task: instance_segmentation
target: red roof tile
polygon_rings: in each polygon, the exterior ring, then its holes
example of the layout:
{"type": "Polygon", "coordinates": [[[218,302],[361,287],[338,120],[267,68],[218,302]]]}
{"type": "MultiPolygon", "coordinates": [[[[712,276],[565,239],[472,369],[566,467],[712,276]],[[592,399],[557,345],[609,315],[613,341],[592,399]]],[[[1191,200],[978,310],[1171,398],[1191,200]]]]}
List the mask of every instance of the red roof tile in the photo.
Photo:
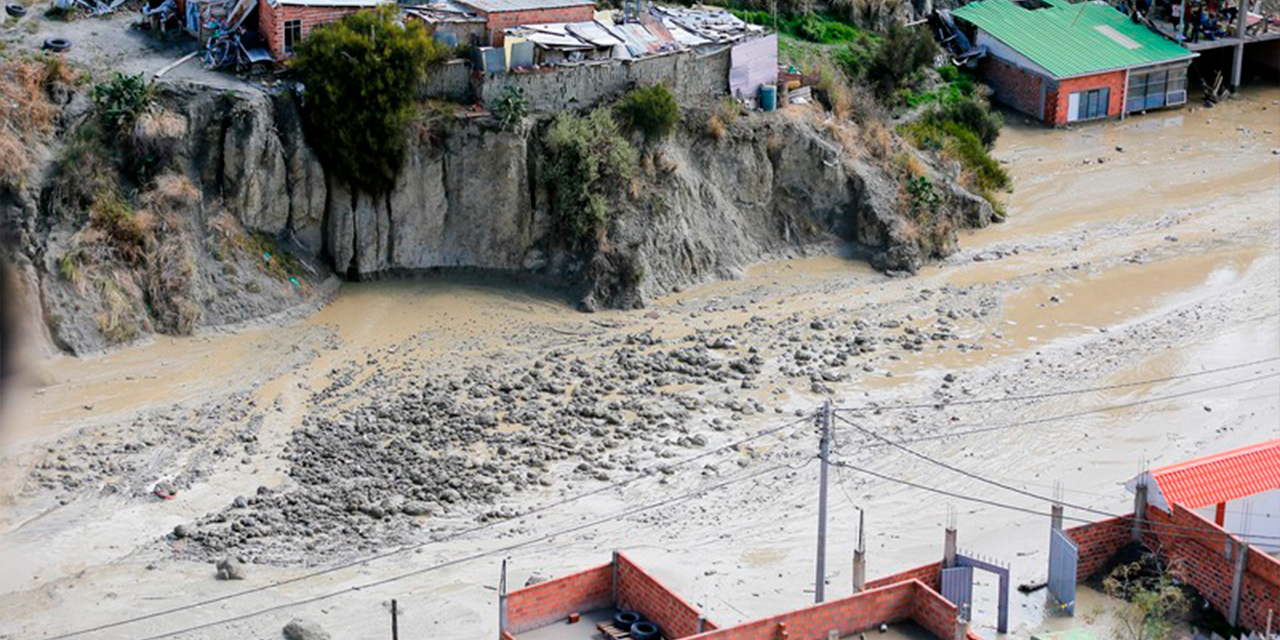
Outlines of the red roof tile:
{"type": "Polygon", "coordinates": [[[1225,502],[1280,487],[1280,438],[1156,469],[1151,472],[1167,502],[1192,509],[1225,502]]]}

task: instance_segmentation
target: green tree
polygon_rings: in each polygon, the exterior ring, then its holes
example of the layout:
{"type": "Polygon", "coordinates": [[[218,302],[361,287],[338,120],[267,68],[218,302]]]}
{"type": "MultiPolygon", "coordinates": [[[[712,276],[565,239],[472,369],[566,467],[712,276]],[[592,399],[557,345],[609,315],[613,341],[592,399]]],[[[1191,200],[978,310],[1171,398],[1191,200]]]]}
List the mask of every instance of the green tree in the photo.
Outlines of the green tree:
{"type": "Polygon", "coordinates": [[[882,98],[887,98],[900,88],[913,76],[932,61],[939,49],[928,28],[912,28],[894,23],[885,34],[866,71],[867,78],[873,83],[882,98]]]}
{"type": "Polygon", "coordinates": [[[419,21],[400,22],[397,8],[386,4],[374,10],[359,12],[315,28],[299,46],[293,65],[304,82],[304,114],[309,138],[327,168],[356,187],[379,193],[391,190],[403,160],[415,89],[429,66],[450,56],[450,49],[432,41],[419,21]]]}

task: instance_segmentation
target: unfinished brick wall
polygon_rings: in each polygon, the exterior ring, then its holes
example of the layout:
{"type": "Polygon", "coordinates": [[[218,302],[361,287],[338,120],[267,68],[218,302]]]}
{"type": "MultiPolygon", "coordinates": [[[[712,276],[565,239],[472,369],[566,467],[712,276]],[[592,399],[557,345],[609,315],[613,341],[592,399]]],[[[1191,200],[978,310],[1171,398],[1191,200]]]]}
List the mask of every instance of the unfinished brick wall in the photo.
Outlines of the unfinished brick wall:
{"type": "Polygon", "coordinates": [[[1057,125],[1068,125],[1069,109],[1069,95],[1073,93],[1106,87],[1109,89],[1107,117],[1118,116],[1121,112],[1124,96],[1126,74],[1123,70],[1083,77],[1062,80],[1050,85],[1047,93],[1045,107],[1045,122],[1057,125]]]}
{"type": "Polygon", "coordinates": [[[571,613],[592,611],[611,606],[613,599],[613,565],[611,563],[513,591],[507,595],[507,622],[504,634],[516,634],[563,620],[571,613]]]}
{"type": "Polygon", "coordinates": [[[284,25],[286,21],[301,20],[301,36],[304,40],[313,28],[319,25],[334,21],[346,15],[370,9],[362,6],[306,6],[279,4],[273,7],[265,0],[259,0],[258,5],[259,27],[260,33],[267,42],[272,55],[278,61],[284,61],[292,57],[292,53],[286,52],[284,48],[284,25]]]}
{"type": "MultiPolygon", "coordinates": [[[[1236,547],[1239,540],[1213,523],[1192,511],[1174,504],[1170,514],[1155,507],[1148,507],[1148,517],[1153,526],[1146,542],[1161,554],[1178,573],[1180,579],[1193,586],[1221,612],[1225,614],[1229,611],[1236,547]]],[[[1280,617],[1280,563],[1257,548],[1250,548],[1242,582],[1239,625],[1257,631],[1265,628],[1270,610],[1280,617]]]]}
{"type": "Polygon", "coordinates": [[[990,55],[983,58],[980,64],[980,71],[985,82],[993,88],[995,99],[1012,108],[1037,119],[1041,117],[1040,110],[1042,94],[1042,84],[1049,81],[1041,76],[990,55]]]}
{"type": "Polygon", "coordinates": [[[675,640],[717,628],[708,622],[700,630],[699,625],[701,613],[634,563],[621,552],[616,555],[617,573],[617,587],[616,604],[618,608],[638,611],[661,628],[666,636],[675,640]]]}
{"type": "Polygon", "coordinates": [[[1077,567],[1077,581],[1083,581],[1093,576],[1132,538],[1132,517],[1118,517],[1066,529],[1063,532],[1077,545],[1079,552],[1079,559],[1077,567]]]}
{"type": "Polygon", "coordinates": [[[946,639],[955,638],[955,607],[921,582],[913,580],[866,591],[850,597],[699,635],[689,640],[776,640],[780,623],[785,625],[789,640],[827,640],[829,631],[836,630],[843,636],[872,628],[882,623],[892,623],[911,619],[918,613],[925,617],[917,622],[946,639]],[[946,619],[948,607],[951,615],[949,625],[946,619]]]}
{"type": "Polygon", "coordinates": [[[489,41],[492,46],[501,46],[504,41],[503,33],[506,28],[522,25],[569,22],[586,22],[594,19],[594,4],[585,4],[578,6],[514,11],[496,12],[484,14],[487,20],[487,26],[489,41]]]}
{"type": "Polygon", "coordinates": [[[871,589],[912,580],[917,580],[935,591],[941,589],[941,562],[924,565],[885,577],[868,581],[865,585],[866,589],[871,589]]]}

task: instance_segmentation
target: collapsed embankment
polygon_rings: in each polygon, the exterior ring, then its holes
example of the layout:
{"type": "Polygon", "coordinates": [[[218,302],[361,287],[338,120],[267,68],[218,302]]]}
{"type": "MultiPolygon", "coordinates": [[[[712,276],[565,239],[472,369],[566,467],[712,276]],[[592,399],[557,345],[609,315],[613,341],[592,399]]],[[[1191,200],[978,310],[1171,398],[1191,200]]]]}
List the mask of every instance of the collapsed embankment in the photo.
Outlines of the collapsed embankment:
{"type": "Polygon", "coordinates": [[[387,194],[360,193],[327,171],[305,139],[298,103],[291,93],[228,92],[193,85],[163,85],[133,133],[130,153],[105,144],[108,157],[128,156],[114,169],[90,170],[104,162],[82,148],[95,114],[81,91],[61,105],[60,134],[50,140],[48,158],[23,186],[7,189],[0,203],[7,225],[16,230],[16,260],[25,287],[39,294],[41,316],[56,347],[76,353],[95,351],[156,332],[184,333],[269,315],[324,296],[329,270],[352,280],[455,267],[537,275],[579,290],[584,307],[638,307],[649,297],[689,283],[736,276],[746,265],[769,256],[847,241],[855,244],[879,269],[908,272],[954,248],[955,228],[987,225],[993,214],[987,203],[955,185],[956,168],[935,163],[902,145],[878,124],[875,129],[833,119],[815,107],[745,116],[711,130],[705,114],[689,108],[678,132],[660,143],[639,143],[642,170],[614,201],[611,221],[590,247],[564,241],[543,176],[545,117],[511,132],[482,121],[448,119],[417,130],[394,188],[387,194]],[[927,212],[915,206],[902,186],[909,174],[928,176],[941,195],[927,212]],[[115,209],[102,205],[106,192],[119,202],[115,209]],[[129,160],[142,146],[146,162],[129,160]]]}

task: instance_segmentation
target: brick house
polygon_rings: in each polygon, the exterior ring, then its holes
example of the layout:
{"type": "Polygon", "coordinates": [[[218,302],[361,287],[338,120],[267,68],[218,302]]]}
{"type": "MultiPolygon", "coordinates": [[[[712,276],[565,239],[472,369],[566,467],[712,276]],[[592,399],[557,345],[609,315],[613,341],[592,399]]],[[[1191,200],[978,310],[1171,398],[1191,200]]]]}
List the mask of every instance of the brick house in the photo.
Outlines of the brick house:
{"type": "Polygon", "coordinates": [[[974,31],[973,40],[984,53],[978,65],[985,81],[994,88],[996,100],[1048,124],[1059,125],[1106,118],[1158,108],[1182,105],[1187,101],[1187,68],[1195,55],[1105,4],[1090,2],[1072,4],[1064,0],[980,0],[951,11],[962,27],[974,31]]]}
{"type": "Polygon", "coordinates": [[[293,48],[306,37],[315,26],[336,20],[346,15],[378,6],[385,0],[258,0],[258,26],[261,36],[265,40],[274,59],[279,62],[293,58],[293,48]]]}
{"type": "Polygon", "coordinates": [[[481,15],[485,21],[489,44],[494,47],[503,45],[504,30],[521,25],[574,22],[585,22],[593,20],[595,8],[594,0],[456,0],[460,4],[472,9],[481,15]]]}

